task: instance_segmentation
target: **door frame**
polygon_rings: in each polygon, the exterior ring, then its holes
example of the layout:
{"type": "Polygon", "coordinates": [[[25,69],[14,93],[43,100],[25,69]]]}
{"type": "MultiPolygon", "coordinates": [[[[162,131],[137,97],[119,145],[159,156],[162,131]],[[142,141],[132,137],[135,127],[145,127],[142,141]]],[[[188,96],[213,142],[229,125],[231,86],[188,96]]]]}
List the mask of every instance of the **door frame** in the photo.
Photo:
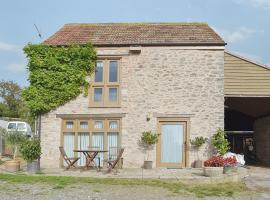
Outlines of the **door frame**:
{"type": "Polygon", "coordinates": [[[173,118],[167,117],[169,118],[164,117],[162,118],[157,118],[158,141],[156,147],[156,166],[159,167],[164,167],[183,168],[188,167],[189,163],[189,147],[188,143],[190,136],[190,118],[173,118]],[[180,124],[184,125],[184,132],[183,137],[184,135],[183,143],[184,141],[183,154],[183,162],[179,165],[177,166],[173,163],[162,163],[160,162],[161,156],[161,125],[164,124],[169,124],[167,123],[176,124],[180,124]]]}

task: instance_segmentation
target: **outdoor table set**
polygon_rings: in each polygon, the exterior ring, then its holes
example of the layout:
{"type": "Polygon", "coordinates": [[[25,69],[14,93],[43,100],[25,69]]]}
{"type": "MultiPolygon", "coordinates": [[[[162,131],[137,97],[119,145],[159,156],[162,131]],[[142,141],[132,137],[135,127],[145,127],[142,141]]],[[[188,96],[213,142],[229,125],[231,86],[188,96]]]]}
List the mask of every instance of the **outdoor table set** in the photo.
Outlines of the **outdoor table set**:
{"type": "MultiPolygon", "coordinates": [[[[97,148],[84,150],[73,150],[73,152],[80,153],[82,153],[85,157],[86,158],[85,165],[85,169],[89,169],[93,167],[98,169],[99,172],[101,168],[100,158],[97,158],[97,154],[109,152],[109,154],[108,159],[104,160],[102,160],[108,164],[108,172],[109,172],[116,167],[117,164],[121,158],[123,154],[124,150],[124,148],[113,147],[108,150],[101,150],[97,148]],[[97,159],[98,159],[98,166],[95,161],[97,159]],[[117,152],[115,154],[111,153],[113,152],[117,152]]],[[[59,147],[60,152],[63,159],[67,165],[65,168],[67,170],[71,168],[76,168],[75,163],[81,158],[79,157],[68,157],[63,147],[59,147]]]]}
{"type": "Polygon", "coordinates": [[[100,157],[98,160],[98,166],[96,166],[95,159],[99,153],[104,153],[109,151],[105,150],[74,150],[74,152],[83,153],[86,159],[85,166],[86,169],[92,167],[96,167],[100,170],[101,167],[100,162],[100,157]]]}

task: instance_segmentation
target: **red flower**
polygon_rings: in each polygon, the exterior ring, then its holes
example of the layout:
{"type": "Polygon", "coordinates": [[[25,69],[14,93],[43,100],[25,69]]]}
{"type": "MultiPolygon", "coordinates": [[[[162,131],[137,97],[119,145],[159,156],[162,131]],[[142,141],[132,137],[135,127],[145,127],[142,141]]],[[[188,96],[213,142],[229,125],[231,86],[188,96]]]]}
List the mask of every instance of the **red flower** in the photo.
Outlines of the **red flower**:
{"type": "Polygon", "coordinates": [[[205,167],[219,167],[228,166],[226,165],[232,166],[236,164],[237,162],[235,157],[224,158],[221,156],[213,156],[213,157],[205,161],[204,164],[205,167]]]}

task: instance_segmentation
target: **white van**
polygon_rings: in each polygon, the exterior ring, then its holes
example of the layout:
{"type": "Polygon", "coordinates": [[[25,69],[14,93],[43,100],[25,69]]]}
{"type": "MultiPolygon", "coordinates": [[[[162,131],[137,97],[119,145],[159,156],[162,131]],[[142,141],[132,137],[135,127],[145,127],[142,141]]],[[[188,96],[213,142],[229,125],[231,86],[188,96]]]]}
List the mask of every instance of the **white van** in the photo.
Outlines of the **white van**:
{"type": "Polygon", "coordinates": [[[30,125],[28,123],[20,121],[10,121],[9,123],[8,121],[7,127],[7,131],[17,131],[21,132],[26,135],[30,137],[34,136],[33,135],[30,125]]]}

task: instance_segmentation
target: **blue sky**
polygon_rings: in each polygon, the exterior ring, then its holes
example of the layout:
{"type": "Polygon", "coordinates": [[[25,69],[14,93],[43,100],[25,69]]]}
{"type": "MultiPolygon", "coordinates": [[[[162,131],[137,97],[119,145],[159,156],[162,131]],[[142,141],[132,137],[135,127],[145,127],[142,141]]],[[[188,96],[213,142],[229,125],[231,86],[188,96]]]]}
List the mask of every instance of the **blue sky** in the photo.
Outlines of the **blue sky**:
{"type": "Polygon", "coordinates": [[[0,0],[0,79],[9,80],[13,80],[24,86],[28,85],[26,66],[27,61],[22,51],[23,46],[30,42],[35,43],[41,42],[35,29],[34,24],[38,26],[44,39],[50,36],[66,23],[79,22],[206,22],[216,30],[225,40],[229,44],[225,47],[231,51],[242,55],[265,64],[270,65],[270,0],[100,0],[96,1],[86,0],[48,0],[44,1],[30,0],[0,0]]]}

